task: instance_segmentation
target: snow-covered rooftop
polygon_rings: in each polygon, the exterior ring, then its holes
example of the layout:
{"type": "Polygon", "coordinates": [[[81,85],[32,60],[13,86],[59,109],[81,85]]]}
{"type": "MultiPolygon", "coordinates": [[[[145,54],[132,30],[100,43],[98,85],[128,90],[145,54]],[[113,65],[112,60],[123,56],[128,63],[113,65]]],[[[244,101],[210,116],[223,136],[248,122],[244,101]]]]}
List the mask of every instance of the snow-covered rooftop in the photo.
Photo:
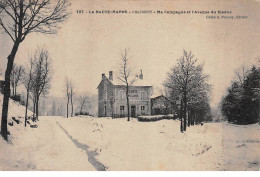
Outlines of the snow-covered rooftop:
{"type": "MultiPolygon", "coordinates": [[[[152,86],[152,84],[148,82],[144,79],[141,79],[137,78],[137,80],[131,85],[134,86],[152,86]]],[[[114,84],[112,85],[125,85],[123,82],[117,79],[113,80],[109,80],[114,84]]]]}
{"type": "Polygon", "coordinates": [[[153,93],[151,97],[152,98],[156,98],[160,96],[164,96],[160,93],[153,93]]]}
{"type": "Polygon", "coordinates": [[[151,97],[151,98],[155,98],[159,96],[162,96],[163,94],[163,93],[160,88],[156,87],[153,87],[153,91],[151,97]]]}

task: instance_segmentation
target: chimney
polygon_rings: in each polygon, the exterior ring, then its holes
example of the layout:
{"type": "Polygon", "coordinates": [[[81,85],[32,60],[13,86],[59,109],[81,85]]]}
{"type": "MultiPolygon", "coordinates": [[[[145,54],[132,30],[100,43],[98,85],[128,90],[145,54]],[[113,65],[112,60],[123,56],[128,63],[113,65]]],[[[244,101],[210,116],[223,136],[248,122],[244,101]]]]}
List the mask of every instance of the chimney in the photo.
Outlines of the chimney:
{"type": "Polygon", "coordinates": [[[113,71],[109,71],[109,80],[113,81],[113,71]]]}
{"type": "Polygon", "coordinates": [[[102,73],[102,80],[104,78],[105,74],[106,73],[102,73]]]}
{"type": "Polygon", "coordinates": [[[142,69],[140,70],[141,72],[139,76],[140,80],[141,79],[142,81],[143,77],[142,69]]]}

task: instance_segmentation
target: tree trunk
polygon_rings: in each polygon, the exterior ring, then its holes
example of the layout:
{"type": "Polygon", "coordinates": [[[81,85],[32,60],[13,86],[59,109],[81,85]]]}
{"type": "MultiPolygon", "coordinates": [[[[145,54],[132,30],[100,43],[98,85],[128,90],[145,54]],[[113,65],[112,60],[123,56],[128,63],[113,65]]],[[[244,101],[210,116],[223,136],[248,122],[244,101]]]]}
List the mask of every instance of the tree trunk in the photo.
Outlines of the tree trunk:
{"type": "Polygon", "coordinates": [[[181,133],[183,133],[183,102],[181,98],[180,112],[180,117],[181,121],[180,128],[181,133]]]}
{"type": "Polygon", "coordinates": [[[187,124],[186,120],[187,122],[186,118],[187,106],[187,94],[185,90],[184,95],[184,101],[183,99],[184,103],[184,126],[183,130],[186,131],[186,122],[187,124]]]}
{"type": "MultiPolygon", "coordinates": [[[[25,118],[25,126],[26,128],[27,114],[28,105],[29,97],[29,88],[28,86],[27,91],[26,101],[26,105],[25,118]]],[[[28,83],[28,85],[29,85],[29,84],[28,83]]]]}
{"type": "Polygon", "coordinates": [[[83,104],[82,104],[80,108],[80,114],[82,114],[83,104]]]}
{"type": "Polygon", "coordinates": [[[196,115],[197,117],[196,112],[196,111],[194,111],[194,125],[197,124],[196,115]]]}
{"type": "Polygon", "coordinates": [[[17,92],[16,91],[17,85],[15,85],[14,90],[14,94],[15,96],[17,92]]]}
{"type": "Polygon", "coordinates": [[[36,108],[35,110],[36,102],[35,98],[33,98],[33,117],[35,117],[35,112],[36,108]]]}
{"type": "Polygon", "coordinates": [[[71,117],[73,117],[73,103],[72,94],[71,97],[71,117]]]}
{"type": "Polygon", "coordinates": [[[69,111],[68,113],[69,105],[69,99],[68,97],[67,104],[67,117],[68,119],[68,115],[69,111]]]}
{"type": "Polygon", "coordinates": [[[193,113],[193,109],[190,110],[190,116],[189,114],[190,118],[190,125],[193,126],[193,117],[194,117],[193,113]]]}
{"type": "Polygon", "coordinates": [[[130,121],[130,116],[129,103],[128,91],[130,90],[128,90],[129,88],[127,83],[126,91],[127,105],[127,114],[128,116],[127,121],[130,121]]]}
{"type": "Polygon", "coordinates": [[[36,120],[39,121],[39,96],[37,96],[36,103],[36,120]]]}
{"type": "Polygon", "coordinates": [[[193,125],[195,125],[195,117],[196,119],[195,115],[196,117],[196,112],[194,110],[193,117],[193,125]]]}
{"type": "Polygon", "coordinates": [[[188,127],[190,127],[191,123],[191,114],[189,110],[187,111],[188,113],[188,127]]]}
{"type": "Polygon", "coordinates": [[[15,42],[12,49],[11,53],[8,57],[7,68],[5,72],[4,92],[3,104],[2,111],[1,129],[1,134],[3,138],[7,141],[8,139],[8,135],[7,137],[8,132],[7,128],[8,110],[9,103],[10,91],[10,77],[13,66],[14,59],[18,49],[20,43],[19,41],[21,40],[16,40],[19,42],[15,42]]]}

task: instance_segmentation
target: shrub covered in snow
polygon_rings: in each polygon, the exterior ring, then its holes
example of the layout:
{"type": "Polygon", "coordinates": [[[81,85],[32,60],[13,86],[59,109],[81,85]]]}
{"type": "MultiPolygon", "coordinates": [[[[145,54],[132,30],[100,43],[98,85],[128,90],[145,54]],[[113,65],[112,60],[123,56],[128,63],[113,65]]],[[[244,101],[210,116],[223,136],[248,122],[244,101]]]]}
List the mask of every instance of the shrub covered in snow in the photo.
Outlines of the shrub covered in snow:
{"type": "Polygon", "coordinates": [[[173,114],[169,114],[167,115],[159,115],[145,116],[140,116],[138,117],[138,121],[146,122],[153,121],[158,121],[164,119],[174,119],[174,115],[173,114]]]}
{"type": "Polygon", "coordinates": [[[75,116],[92,116],[93,118],[93,115],[88,112],[82,111],[81,112],[77,112],[76,111],[75,116]]]}

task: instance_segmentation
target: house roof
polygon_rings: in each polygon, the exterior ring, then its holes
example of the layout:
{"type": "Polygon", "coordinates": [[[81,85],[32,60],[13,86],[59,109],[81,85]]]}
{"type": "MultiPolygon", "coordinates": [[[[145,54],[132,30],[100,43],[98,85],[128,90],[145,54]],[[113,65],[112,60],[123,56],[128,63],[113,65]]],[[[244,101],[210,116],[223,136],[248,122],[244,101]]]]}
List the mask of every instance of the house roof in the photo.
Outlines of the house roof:
{"type": "Polygon", "coordinates": [[[164,95],[160,94],[161,95],[157,94],[153,94],[151,97],[151,99],[155,99],[161,97],[166,97],[164,95]]]}
{"type": "MultiPolygon", "coordinates": [[[[130,86],[150,86],[151,88],[152,84],[143,79],[138,79],[130,86]]],[[[121,81],[117,79],[113,80],[114,81],[109,80],[111,81],[113,85],[119,85],[117,86],[123,85],[125,84],[121,81]]]]}
{"type": "Polygon", "coordinates": [[[159,87],[154,87],[153,90],[151,97],[151,98],[155,98],[163,95],[163,93],[159,87]]]}
{"type": "MultiPolygon", "coordinates": [[[[137,87],[139,86],[146,87],[144,86],[148,87],[152,87],[152,84],[143,79],[138,79],[130,86],[137,86],[137,87]]],[[[115,86],[120,86],[125,85],[124,83],[117,79],[111,80],[109,80],[105,75],[100,82],[97,88],[99,88],[99,87],[101,83],[104,79],[109,81],[115,86]]]]}

